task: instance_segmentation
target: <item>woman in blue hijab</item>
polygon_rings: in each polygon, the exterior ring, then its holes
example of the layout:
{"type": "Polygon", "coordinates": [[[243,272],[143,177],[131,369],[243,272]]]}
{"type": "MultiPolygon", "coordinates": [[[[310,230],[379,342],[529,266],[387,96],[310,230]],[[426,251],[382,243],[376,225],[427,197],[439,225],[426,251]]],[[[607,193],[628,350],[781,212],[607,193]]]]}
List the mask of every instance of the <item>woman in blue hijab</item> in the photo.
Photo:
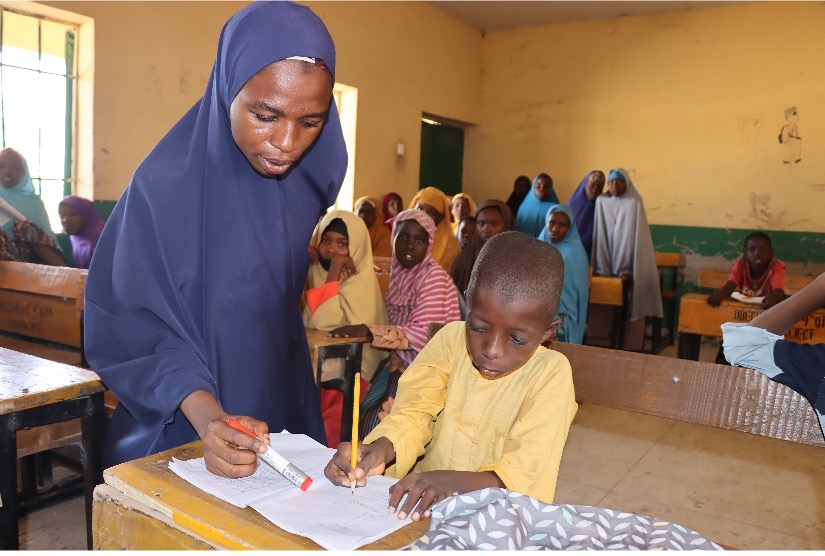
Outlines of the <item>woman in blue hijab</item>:
{"type": "Polygon", "coordinates": [[[550,207],[559,203],[558,198],[553,188],[553,180],[548,174],[540,173],[533,179],[531,191],[520,205],[516,217],[516,230],[535,238],[540,234],[545,224],[545,218],[550,207]]]}
{"type": "Polygon", "coordinates": [[[574,221],[581,235],[581,242],[589,258],[592,249],[595,208],[597,197],[603,193],[605,182],[605,174],[599,170],[595,170],[585,175],[567,203],[574,214],[574,221]]]}
{"type": "Polygon", "coordinates": [[[263,439],[271,429],[307,434],[322,443],[326,442],[299,304],[309,265],[308,244],[319,214],[334,202],[346,171],[347,157],[340,123],[332,95],[335,71],[335,44],[321,20],[306,7],[286,2],[255,2],[238,11],[223,28],[213,69],[204,95],[141,162],[104,229],[91,264],[86,291],[85,335],[88,360],[119,400],[107,434],[104,465],[112,465],[202,438],[207,468],[217,475],[236,477],[253,473],[262,444],[225,424],[233,415],[263,439]]]}
{"type": "Polygon", "coordinates": [[[562,255],[564,263],[564,279],[558,314],[561,319],[559,326],[557,340],[565,342],[579,344],[583,342],[589,298],[589,262],[578,232],[571,209],[564,205],[555,205],[549,209],[546,215],[546,224],[538,239],[551,243],[562,255]]]}
{"type": "Polygon", "coordinates": [[[26,159],[14,149],[7,148],[0,151],[0,224],[0,260],[40,263],[57,266],[65,265],[60,248],[57,243],[43,202],[35,190],[26,159]]]}

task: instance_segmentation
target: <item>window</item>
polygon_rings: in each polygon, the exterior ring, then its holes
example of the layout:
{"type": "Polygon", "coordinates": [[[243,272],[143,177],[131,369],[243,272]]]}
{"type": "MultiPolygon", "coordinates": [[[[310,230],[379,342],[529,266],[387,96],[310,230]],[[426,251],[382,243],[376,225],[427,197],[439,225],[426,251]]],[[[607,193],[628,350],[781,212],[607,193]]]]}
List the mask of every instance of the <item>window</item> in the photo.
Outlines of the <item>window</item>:
{"type": "Polygon", "coordinates": [[[348,164],[346,174],[340,191],[333,208],[336,209],[352,211],[354,199],[355,140],[356,136],[357,103],[358,93],[357,88],[335,83],[333,93],[334,101],[337,105],[348,156],[348,164]]]}
{"type": "Polygon", "coordinates": [[[64,195],[72,193],[72,158],[76,88],[75,59],[77,25],[0,8],[0,110],[0,143],[3,148],[12,147],[26,158],[35,187],[44,202],[54,231],[62,230],[56,208],[64,195]]]}

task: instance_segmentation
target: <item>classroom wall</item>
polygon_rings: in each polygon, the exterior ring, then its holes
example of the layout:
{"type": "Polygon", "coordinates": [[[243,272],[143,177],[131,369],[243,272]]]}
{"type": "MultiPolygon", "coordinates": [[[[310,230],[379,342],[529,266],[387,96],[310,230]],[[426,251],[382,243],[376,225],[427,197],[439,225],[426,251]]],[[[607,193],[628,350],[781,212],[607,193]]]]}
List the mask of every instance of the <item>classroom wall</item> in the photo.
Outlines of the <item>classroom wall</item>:
{"type": "Polygon", "coordinates": [[[482,110],[479,125],[466,132],[465,188],[477,198],[507,197],[517,174],[551,173],[560,197],[565,202],[585,174],[595,168],[626,167],[643,197],[658,249],[715,256],[741,249],[741,233],[725,237],[724,229],[761,229],[799,232],[800,246],[817,244],[815,254],[788,253],[790,260],[824,262],[825,222],[819,216],[825,201],[825,65],[825,8],[821,2],[763,2],[677,13],[555,25],[488,33],[482,41],[482,110]],[[777,142],[789,106],[798,106],[802,162],[783,165],[783,146],[777,142]]]}
{"type": "MultiPolygon", "coordinates": [[[[480,114],[481,34],[423,2],[313,2],[307,4],[324,20],[337,44],[337,81],[358,88],[357,151],[355,171],[355,196],[378,195],[395,188],[408,200],[418,188],[421,113],[428,112],[463,121],[476,121],[480,114]],[[405,143],[405,157],[395,155],[397,142],[405,143]]],[[[45,4],[91,17],[95,19],[94,195],[97,200],[117,200],[136,167],[156,143],[203,93],[214,61],[219,33],[226,20],[246,3],[238,2],[100,2],[51,1],[45,4]]]]}

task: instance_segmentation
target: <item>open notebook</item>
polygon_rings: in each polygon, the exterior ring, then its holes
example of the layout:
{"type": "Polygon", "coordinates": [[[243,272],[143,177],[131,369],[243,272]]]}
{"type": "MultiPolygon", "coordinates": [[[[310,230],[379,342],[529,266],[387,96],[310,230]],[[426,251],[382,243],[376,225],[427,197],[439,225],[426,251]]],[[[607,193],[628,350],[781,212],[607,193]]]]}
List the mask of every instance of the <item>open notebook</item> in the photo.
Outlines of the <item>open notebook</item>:
{"type": "Polygon", "coordinates": [[[410,522],[388,514],[388,489],[396,480],[381,476],[369,477],[367,487],[356,489],[354,495],[350,489],[335,486],[324,477],[323,470],[335,452],[305,435],[285,433],[271,433],[270,441],[273,448],[312,478],[314,482],[306,491],[302,491],[269,466],[262,462],[252,476],[239,479],[221,478],[207,471],[203,458],[184,461],[174,459],[168,464],[174,473],[199,488],[237,507],[251,507],[279,527],[289,532],[309,538],[328,550],[352,550],[385,536],[410,522]]]}

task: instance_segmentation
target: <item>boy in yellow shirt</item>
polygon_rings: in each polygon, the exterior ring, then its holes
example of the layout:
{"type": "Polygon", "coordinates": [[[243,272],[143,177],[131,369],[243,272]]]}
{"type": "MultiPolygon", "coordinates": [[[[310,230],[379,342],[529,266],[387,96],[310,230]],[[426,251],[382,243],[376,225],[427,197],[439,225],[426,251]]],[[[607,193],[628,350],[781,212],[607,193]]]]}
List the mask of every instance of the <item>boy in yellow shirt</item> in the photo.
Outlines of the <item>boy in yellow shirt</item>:
{"type": "Polygon", "coordinates": [[[468,312],[466,321],[447,324],[423,349],[399,381],[399,391],[390,414],[358,446],[358,464],[354,470],[350,465],[351,443],[341,443],[324,473],[333,484],[349,487],[352,481],[364,487],[368,476],[381,474],[402,479],[390,489],[389,511],[404,520],[409,514],[414,521],[429,515],[432,505],[454,494],[499,486],[552,503],[562,451],[576,409],[571,368],[565,356],[540,345],[555,335],[555,316],[563,283],[563,261],[558,251],[547,243],[516,232],[505,232],[490,239],[483,247],[474,266],[466,294],[468,312]]]}

